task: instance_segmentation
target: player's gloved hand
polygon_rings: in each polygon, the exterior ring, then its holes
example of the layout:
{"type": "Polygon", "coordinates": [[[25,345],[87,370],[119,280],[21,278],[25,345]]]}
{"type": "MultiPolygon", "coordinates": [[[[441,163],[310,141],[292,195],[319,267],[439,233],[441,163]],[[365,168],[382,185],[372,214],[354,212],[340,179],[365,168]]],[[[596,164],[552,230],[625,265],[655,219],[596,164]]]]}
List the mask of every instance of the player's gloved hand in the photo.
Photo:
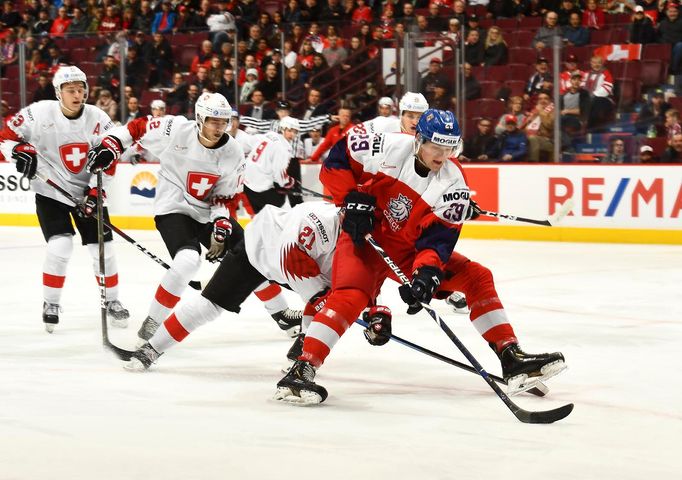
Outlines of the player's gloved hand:
{"type": "Polygon", "coordinates": [[[226,239],[231,235],[232,229],[232,225],[228,219],[224,217],[219,217],[214,221],[213,228],[213,234],[211,238],[211,245],[206,255],[206,259],[212,262],[220,261],[219,260],[224,250],[226,239]]]}
{"type": "Polygon", "coordinates": [[[19,173],[21,173],[24,178],[32,179],[36,177],[37,163],[37,152],[34,146],[29,143],[21,142],[14,146],[12,150],[12,158],[16,163],[16,168],[19,173]]]}
{"type": "Polygon", "coordinates": [[[363,313],[363,320],[368,323],[368,327],[363,332],[365,337],[370,344],[376,346],[380,346],[385,344],[390,340],[391,332],[391,323],[392,315],[390,309],[385,306],[375,306],[363,313]]]}
{"type": "Polygon", "coordinates": [[[465,216],[465,220],[475,220],[481,215],[482,211],[481,209],[473,199],[470,199],[468,208],[465,216]]]}
{"type": "Polygon", "coordinates": [[[123,150],[121,142],[115,136],[108,136],[103,138],[100,145],[92,148],[88,151],[86,169],[91,173],[95,173],[100,170],[106,170],[119,158],[123,150]]]}
{"type": "Polygon", "coordinates": [[[295,186],[296,182],[296,181],[294,177],[289,176],[287,179],[286,183],[281,187],[284,190],[290,190],[295,186]]]}
{"type": "Polygon", "coordinates": [[[364,242],[365,234],[373,232],[375,219],[374,212],[376,205],[376,197],[369,194],[357,191],[350,191],[344,199],[345,212],[342,224],[342,229],[350,235],[352,240],[357,246],[361,246],[364,242]]]}
{"type": "MultiPolygon", "coordinates": [[[[85,191],[85,195],[83,203],[78,210],[78,213],[80,216],[85,218],[90,217],[96,212],[97,206],[97,201],[98,189],[95,187],[86,187],[85,191]]],[[[106,194],[103,189],[102,194],[103,198],[106,198],[106,194]]]]}
{"type": "Polygon", "coordinates": [[[440,284],[443,273],[438,267],[430,266],[421,266],[413,274],[412,280],[410,284],[399,287],[399,292],[402,300],[409,306],[407,312],[408,314],[413,315],[422,309],[421,303],[429,303],[440,284]]]}

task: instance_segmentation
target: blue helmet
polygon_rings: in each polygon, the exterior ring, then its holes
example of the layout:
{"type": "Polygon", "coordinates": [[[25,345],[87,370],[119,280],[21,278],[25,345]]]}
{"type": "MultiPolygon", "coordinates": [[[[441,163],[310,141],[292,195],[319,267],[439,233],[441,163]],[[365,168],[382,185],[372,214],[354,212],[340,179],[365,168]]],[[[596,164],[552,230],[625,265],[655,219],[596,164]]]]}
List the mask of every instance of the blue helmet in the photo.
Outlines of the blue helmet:
{"type": "Polygon", "coordinates": [[[417,124],[416,129],[420,142],[429,141],[438,145],[452,147],[455,154],[459,154],[461,147],[461,132],[457,121],[454,114],[449,111],[433,109],[427,109],[421,116],[417,124]]]}

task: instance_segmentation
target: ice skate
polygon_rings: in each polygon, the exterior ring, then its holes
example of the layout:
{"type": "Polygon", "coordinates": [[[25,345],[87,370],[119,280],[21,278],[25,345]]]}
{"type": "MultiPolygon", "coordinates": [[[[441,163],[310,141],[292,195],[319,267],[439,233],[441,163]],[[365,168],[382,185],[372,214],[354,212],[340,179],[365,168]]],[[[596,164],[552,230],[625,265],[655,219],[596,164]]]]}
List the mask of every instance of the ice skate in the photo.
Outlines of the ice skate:
{"type": "Polygon", "coordinates": [[[43,321],[45,326],[45,330],[49,333],[53,333],[56,326],[59,322],[59,313],[61,308],[58,304],[43,302],[43,321]]]}
{"type": "Polygon", "coordinates": [[[284,331],[292,338],[296,337],[300,332],[300,326],[302,319],[302,311],[298,310],[293,310],[287,307],[286,309],[273,314],[271,316],[277,323],[280,329],[284,331]]]}
{"type": "Polygon", "coordinates": [[[148,316],[143,322],[137,333],[139,339],[137,343],[137,347],[140,348],[151,338],[159,327],[160,323],[156,322],[152,317],[148,316]]]}
{"type": "Polygon", "coordinates": [[[301,360],[297,360],[286,375],[277,383],[277,391],[274,397],[274,400],[301,406],[306,406],[320,404],[327,398],[328,394],[325,388],[319,385],[314,382],[315,374],[315,369],[310,363],[301,360]]]}
{"type": "Polygon", "coordinates": [[[130,315],[128,310],[125,308],[123,306],[119,300],[113,300],[108,302],[107,303],[107,316],[109,320],[110,325],[114,327],[121,328],[127,328],[128,324],[128,319],[130,315]]]}
{"type": "Polygon", "coordinates": [[[463,293],[459,292],[453,292],[450,296],[446,298],[445,302],[450,306],[455,313],[462,314],[467,314],[471,312],[467,304],[466,298],[463,293]]]}
{"type": "Polygon", "coordinates": [[[283,373],[288,373],[288,372],[301,354],[302,354],[305,335],[304,333],[299,333],[294,342],[287,353],[287,358],[290,363],[286,367],[282,369],[283,373]]]}
{"type": "Polygon", "coordinates": [[[147,370],[162,354],[157,352],[149,343],[145,343],[142,347],[137,350],[132,354],[132,358],[124,364],[124,368],[129,371],[142,372],[147,370]]]}
{"type": "Polygon", "coordinates": [[[507,394],[512,396],[538,386],[539,382],[544,382],[548,379],[560,373],[567,368],[564,361],[564,356],[560,352],[536,354],[530,354],[523,352],[517,344],[513,343],[505,347],[498,355],[500,359],[504,379],[507,381],[507,394]]]}

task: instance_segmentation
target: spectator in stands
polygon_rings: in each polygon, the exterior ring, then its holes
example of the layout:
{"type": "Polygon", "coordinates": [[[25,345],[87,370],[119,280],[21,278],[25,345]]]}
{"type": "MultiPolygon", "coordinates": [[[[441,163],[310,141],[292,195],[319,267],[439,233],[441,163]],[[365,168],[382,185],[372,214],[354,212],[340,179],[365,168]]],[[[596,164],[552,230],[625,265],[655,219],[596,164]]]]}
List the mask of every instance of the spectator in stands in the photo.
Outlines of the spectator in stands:
{"type": "Polygon", "coordinates": [[[548,11],[545,15],[545,24],[539,28],[532,42],[532,46],[539,51],[547,47],[552,47],[553,37],[561,37],[562,32],[558,24],[558,14],[552,11],[548,11]]]}
{"type": "Polygon", "coordinates": [[[298,23],[302,21],[301,9],[300,9],[298,0],[289,0],[284,8],[283,19],[284,23],[298,23]]]}
{"type": "Polygon", "coordinates": [[[465,63],[463,67],[465,84],[466,99],[469,100],[480,98],[481,94],[481,89],[480,85],[478,81],[473,75],[472,65],[465,63]]]}
{"type": "Polygon", "coordinates": [[[488,118],[483,117],[478,120],[477,125],[478,132],[464,141],[462,154],[459,158],[460,161],[471,162],[483,162],[495,160],[495,152],[497,141],[496,137],[492,132],[492,121],[488,118]]]}
{"type": "Polygon", "coordinates": [[[571,84],[571,79],[574,74],[578,73],[581,77],[583,84],[588,73],[581,71],[578,67],[578,57],[574,54],[569,54],[566,58],[565,65],[566,69],[560,75],[560,94],[563,95],[570,88],[571,84]]]}
{"type": "Polygon", "coordinates": [[[325,115],[329,113],[329,107],[327,103],[321,101],[321,92],[315,88],[309,90],[306,104],[303,105],[302,111],[300,116],[304,121],[314,117],[325,115]]]}
{"type": "Polygon", "coordinates": [[[255,56],[251,54],[247,54],[244,58],[244,63],[239,73],[239,77],[238,82],[241,87],[246,80],[246,73],[248,69],[252,69],[256,70],[257,75],[257,79],[262,78],[262,73],[257,63],[255,56]]]}
{"type": "Polygon", "coordinates": [[[536,61],[535,67],[536,71],[530,78],[527,83],[524,93],[524,99],[527,100],[536,95],[541,91],[549,91],[553,80],[549,69],[549,65],[547,59],[543,57],[539,57],[536,61]]]}
{"type": "Polygon", "coordinates": [[[66,31],[67,35],[70,37],[72,37],[84,34],[87,30],[90,20],[84,13],[82,9],[78,7],[74,7],[73,11],[73,15],[66,31]]]}
{"type": "Polygon", "coordinates": [[[110,95],[112,91],[117,91],[120,84],[119,68],[113,56],[107,55],[104,60],[104,66],[96,81],[96,85],[101,88],[109,91],[110,95]]]}
{"type": "Polygon", "coordinates": [[[518,128],[524,127],[527,119],[527,114],[523,108],[523,98],[519,96],[511,96],[507,103],[508,112],[500,116],[495,127],[495,135],[501,135],[506,129],[506,120],[510,114],[516,118],[516,124],[518,128]]]}
{"type": "Polygon", "coordinates": [[[104,8],[96,8],[93,14],[88,16],[89,20],[88,26],[86,29],[86,33],[95,33],[99,32],[100,25],[104,17],[104,8]]]}
{"type": "Polygon", "coordinates": [[[486,38],[486,33],[485,29],[480,26],[479,17],[474,13],[467,16],[467,22],[464,28],[465,35],[468,35],[469,32],[473,30],[478,30],[480,38],[486,38]]]}
{"type": "Polygon", "coordinates": [[[581,15],[581,11],[579,7],[571,0],[562,0],[561,5],[557,11],[558,19],[558,24],[563,27],[569,25],[571,15],[575,13],[578,15],[579,23],[580,25],[581,15]]]}
{"type": "Polygon", "coordinates": [[[464,53],[465,61],[473,66],[481,66],[484,64],[485,56],[485,47],[480,38],[479,30],[470,30],[466,35],[465,51],[464,53]]]}
{"type": "Polygon", "coordinates": [[[603,128],[611,119],[614,111],[614,103],[612,99],[613,87],[613,78],[611,74],[604,66],[604,61],[602,57],[598,56],[593,56],[590,61],[591,70],[587,74],[584,88],[590,93],[591,99],[591,107],[588,122],[588,128],[593,129],[603,128]]]}
{"type": "Polygon", "coordinates": [[[305,96],[306,89],[305,88],[305,82],[300,75],[298,70],[296,67],[292,67],[287,70],[287,76],[285,80],[285,84],[286,98],[291,101],[297,103],[301,101],[305,96]]]}
{"type": "Polygon", "coordinates": [[[168,0],[164,0],[162,4],[161,9],[155,16],[151,28],[151,32],[154,33],[158,32],[164,34],[172,32],[177,16],[177,15],[172,9],[172,3],[168,0]]]}
{"type": "Polygon", "coordinates": [[[112,121],[116,121],[118,114],[118,106],[112,95],[111,91],[106,89],[102,89],[99,93],[97,101],[95,105],[106,113],[110,117],[112,121]]]}
{"type": "Polygon", "coordinates": [[[43,100],[56,100],[55,92],[54,88],[51,83],[49,76],[45,73],[41,73],[38,77],[38,86],[34,92],[32,99],[32,103],[34,103],[43,100]]]}
{"type": "Polygon", "coordinates": [[[52,20],[50,19],[48,11],[44,9],[41,9],[38,14],[38,18],[36,22],[32,25],[32,31],[34,35],[39,35],[43,33],[49,33],[52,25],[52,20]]]}
{"type": "Polygon", "coordinates": [[[669,143],[671,142],[673,137],[677,134],[682,133],[682,127],[680,124],[680,115],[678,110],[674,108],[669,108],[665,113],[665,121],[664,125],[666,137],[669,143]]]}
{"type": "MultiPolygon", "coordinates": [[[[452,40],[456,46],[457,44],[458,46],[461,35],[461,26],[459,22],[456,18],[451,18],[448,22],[448,28],[446,32],[445,31],[445,36],[452,40]]],[[[446,49],[451,50],[448,46],[446,49]]]]}
{"type": "Polygon", "coordinates": [[[499,136],[494,154],[499,161],[506,162],[521,162],[526,160],[528,156],[530,141],[523,131],[517,127],[516,118],[514,115],[506,115],[504,120],[505,126],[505,131],[499,136]]]}
{"type": "Polygon", "coordinates": [[[305,22],[318,22],[321,9],[318,4],[317,0],[305,0],[304,5],[302,5],[301,10],[302,20],[305,22]]]}
{"type": "Polygon", "coordinates": [[[332,36],[328,38],[329,46],[323,49],[322,53],[327,62],[330,67],[333,67],[342,63],[347,59],[348,53],[345,48],[339,45],[339,40],[338,36],[332,36]]]}
{"type": "Polygon", "coordinates": [[[213,55],[213,46],[210,40],[204,40],[201,44],[200,48],[196,56],[193,57],[190,67],[190,73],[197,73],[199,65],[203,66],[210,67],[210,61],[213,55]]]}
{"type": "Polygon", "coordinates": [[[581,88],[582,79],[582,75],[580,71],[574,71],[571,75],[568,89],[561,98],[560,110],[563,130],[569,137],[573,137],[580,132],[587,121],[589,113],[591,101],[589,93],[585,89],[581,88]]]}
{"type": "Polygon", "coordinates": [[[137,57],[142,60],[145,64],[149,65],[153,59],[154,51],[152,43],[147,40],[143,31],[137,31],[133,37],[133,41],[130,47],[137,50],[137,57]]]}
{"type": "Polygon", "coordinates": [[[333,74],[329,71],[329,67],[323,55],[319,53],[315,53],[313,56],[313,63],[312,67],[308,72],[308,76],[306,80],[306,88],[315,88],[324,93],[330,88],[330,84],[334,79],[333,74]]]}
{"type": "Polygon", "coordinates": [[[177,9],[177,17],[173,27],[173,33],[186,32],[205,29],[206,24],[201,22],[191,9],[184,5],[180,5],[177,9]]]}
{"type": "Polygon", "coordinates": [[[413,28],[416,27],[417,22],[413,4],[409,2],[404,2],[402,5],[402,13],[396,20],[403,24],[407,31],[412,31],[413,28]]]}
{"type": "Polygon", "coordinates": [[[682,19],[679,18],[679,5],[675,3],[668,3],[666,10],[666,18],[660,21],[658,27],[658,31],[659,43],[666,43],[672,46],[671,67],[671,73],[676,74],[682,73],[682,19]]]}
{"type": "Polygon", "coordinates": [[[188,85],[185,81],[183,75],[178,72],[173,75],[172,80],[172,84],[170,89],[166,95],[166,100],[169,107],[177,106],[181,105],[186,102],[188,95],[188,85]]]}
{"type": "Polygon", "coordinates": [[[440,15],[440,8],[438,4],[434,2],[430,2],[428,7],[429,13],[427,17],[427,21],[429,30],[435,32],[441,32],[447,30],[447,24],[446,20],[444,16],[440,15]]]}
{"type": "Polygon", "coordinates": [[[197,86],[193,84],[190,84],[187,89],[187,96],[185,101],[180,104],[179,109],[180,114],[191,120],[195,120],[195,105],[197,100],[201,93],[201,92],[197,86]]]}
{"type": "Polygon", "coordinates": [[[660,163],[682,163],[682,134],[678,133],[679,134],[675,134],[670,142],[668,147],[661,156],[660,163]]]}
{"type": "MultiPolygon", "coordinates": [[[[258,83],[258,71],[254,68],[250,68],[246,70],[246,80],[240,88],[240,103],[250,102],[252,94],[256,92],[256,88],[258,83]]],[[[262,92],[258,91],[259,95],[263,96],[262,92]]]]}
{"type": "Polygon", "coordinates": [[[133,29],[137,31],[141,31],[147,34],[151,33],[152,25],[154,21],[155,15],[150,5],[150,1],[144,0],[140,4],[140,8],[136,15],[135,21],[133,25],[133,29]]]}
{"type": "Polygon", "coordinates": [[[270,108],[265,105],[264,101],[264,97],[261,91],[255,89],[251,96],[251,100],[253,104],[246,112],[244,116],[253,117],[254,119],[265,120],[273,120],[277,118],[276,112],[270,108]]]}
{"type": "Polygon", "coordinates": [[[195,77],[192,79],[191,83],[195,84],[199,89],[200,93],[203,93],[205,91],[213,91],[213,85],[209,77],[208,72],[209,69],[205,66],[202,65],[198,67],[195,77]]]}
{"type": "Polygon", "coordinates": [[[215,92],[220,85],[222,80],[223,74],[223,67],[220,58],[215,54],[211,59],[210,63],[210,67],[208,69],[208,79],[211,85],[211,91],[215,92]]]}
{"type": "Polygon", "coordinates": [[[356,25],[363,23],[371,24],[373,20],[373,15],[371,7],[367,6],[365,0],[356,0],[356,7],[353,11],[351,17],[351,22],[356,25]]]}
{"type": "Polygon", "coordinates": [[[98,28],[98,32],[104,34],[108,33],[112,33],[112,34],[121,30],[121,20],[120,15],[116,12],[116,7],[110,5],[105,8],[105,12],[104,16],[101,21],[98,28]]]}
{"type": "Polygon", "coordinates": [[[11,0],[5,0],[3,3],[3,8],[2,13],[0,16],[0,29],[7,29],[17,27],[21,22],[21,17],[19,13],[15,8],[11,0]]]}
{"type": "Polygon", "coordinates": [[[655,43],[657,38],[655,27],[650,17],[644,14],[644,10],[642,6],[638,4],[635,8],[631,24],[629,30],[630,31],[629,38],[630,43],[643,44],[655,43]]]}
{"type": "Polygon", "coordinates": [[[56,72],[60,65],[64,64],[65,60],[59,48],[55,45],[51,45],[48,49],[48,56],[47,63],[49,72],[56,72]]]}
{"type": "Polygon", "coordinates": [[[454,110],[451,98],[447,93],[448,87],[446,82],[442,81],[437,81],[434,86],[434,92],[432,97],[429,103],[430,107],[442,110],[454,110]]]}
{"type": "MultiPolygon", "coordinates": [[[[503,10],[502,16],[510,18],[521,18],[527,16],[537,16],[543,13],[539,11],[539,1],[523,0],[503,0],[502,10],[503,10]]],[[[492,7],[498,9],[500,7],[492,7]]]]}
{"type": "Polygon", "coordinates": [[[437,57],[432,57],[429,63],[428,73],[421,79],[420,92],[426,97],[429,102],[433,99],[436,83],[442,83],[447,85],[447,75],[442,70],[442,63],[441,59],[437,57]]]}
{"type": "Polygon", "coordinates": [[[670,104],[664,100],[664,94],[662,89],[657,89],[649,94],[648,102],[642,108],[636,122],[636,128],[638,133],[653,137],[659,136],[664,131],[665,115],[666,111],[671,108],[670,104]]]}
{"type": "Polygon", "coordinates": [[[644,145],[640,147],[640,152],[639,159],[640,163],[644,163],[648,164],[655,163],[659,163],[660,159],[654,156],[654,151],[652,147],[648,145],[644,145]]]}
{"type": "Polygon", "coordinates": [[[508,58],[508,48],[501,31],[499,27],[493,26],[488,31],[485,42],[484,63],[486,66],[497,65],[503,65],[507,64],[508,58]]]}
{"type": "Polygon", "coordinates": [[[597,5],[597,0],[586,0],[586,8],[583,14],[583,25],[590,29],[596,30],[600,30],[604,28],[605,22],[605,15],[603,10],[597,5]]]}
{"type": "Polygon", "coordinates": [[[64,37],[65,34],[72,20],[68,16],[66,7],[61,6],[58,11],[58,16],[52,23],[50,30],[50,34],[54,37],[64,37]]]}
{"type": "Polygon", "coordinates": [[[317,163],[321,160],[322,155],[329,151],[341,138],[345,136],[350,129],[354,126],[351,121],[352,115],[352,111],[348,108],[341,107],[338,112],[338,124],[330,128],[327,133],[324,140],[317,148],[311,156],[309,161],[317,163]]]}
{"type": "Polygon", "coordinates": [[[561,29],[565,45],[570,46],[583,46],[589,44],[590,40],[590,30],[581,24],[581,15],[578,13],[572,13],[569,18],[569,23],[561,29]]]}
{"type": "Polygon", "coordinates": [[[121,27],[123,31],[129,32],[133,31],[134,24],[135,20],[135,12],[131,7],[126,7],[123,11],[121,18],[121,27]]]}
{"type": "Polygon", "coordinates": [[[272,63],[266,66],[263,80],[258,82],[256,88],[262,92],[266,101],[273,101],[281,98],[282,92],[282,86],[280,78],[279,79],[277,68],[272,63]]]}
{"type": "Polygon", "coordinates": [[[466,3],[461,0],[456,0],[453,4],[453,13],[451,17],[457,18],[462,26],[466,26],[468,23],[468,15],[466,11],[466,3]]]}
{"type": "Polygon", "coordinates": [[[126,84],[131,86],[135,91],[140,92],[145,87],[146,87],[149,75],[147,64],[139,56],[137,48],[129,48],[127,52],[125,63],[126,79],[126,84]]]}
{"type": "Polygon", "coordinates": [[[155,68],[151,77],[149,84],[153,86],[164,86],[168,85],[173,69],[174,60],[171,46],[168,40],[159,32],[153,33],[153,42],[152,46],[153,50],[153,63],[155,68]]]}
{"type": "Polygon", "coordinates": [[[48,65],[42,57],[39,50],[35,49],[31,51],[31,58],[26,63],[26,74],[29,79],[37,78],[40,73],[48,69],[48,65]]]}
{"type": "Polygon", "coordinates": [[[610,164],[615,164],[632,163],[631,157],[627,154],[624,139],[615,137],[610,140],[609,149],[607,155],[602,158],[601,163],[610,164]]]}
{"type": "Polygon", "coordinates": [[[221,82],[216,89],[216,92],[222,94],[227,100],[234,99],[235,93],[235,85],[234,70],[228,67],[223,69],[222,74],[221,82]]]}
{"type": "Polygon", "coordinates": [[[554,162],[554,145],[553,141],[554,133],[554,105],[551,101],[549,93],[543,91],[538,94],[537,99],[537,103],[530,116],[530,120],[526,124],[525,131],[529,141],[529,160],[532,162],[539,162],[545,159],[550,162],[554,162]]]}
{"type": "Polygon", "coordinates": [[[319,16],[319,20],[326,23],[330,22],[339,24],[347,19],[345,15],[344,9],[339,0],[328,0],[326,5],[324,5],[319,16]]]}
{"type": "Polygon", "coordinates": [[[139,107],[139,101],[137,97],[133,96],[128,99],[127,104],[127,116],[121,124],[126,124],[133,120],[144,116],[139,107]]]}

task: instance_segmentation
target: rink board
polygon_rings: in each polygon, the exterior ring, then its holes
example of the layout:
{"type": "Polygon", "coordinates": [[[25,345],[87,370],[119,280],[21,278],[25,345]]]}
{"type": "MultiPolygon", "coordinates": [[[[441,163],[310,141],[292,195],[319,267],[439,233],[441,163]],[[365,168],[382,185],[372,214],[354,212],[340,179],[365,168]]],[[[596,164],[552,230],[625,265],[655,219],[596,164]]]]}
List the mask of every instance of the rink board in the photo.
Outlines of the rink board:
{"type": "MultiPolygon", "coordinates": [[[[486,210],[538,219],[548,218],[569,198],[574,199],[574,210],[557,226],[550,228],[491,218],[467,223],[462,236],[474,238],[525,240],[682,244],[682,168],[677,166],[633,165],[558,165],[466,165],[465,171],[476,201],[486,210]]],[[[107,193],[113,222],[121,229],[153,229],[153,202],[159,165],[135,165],[123,164],[118,167],[116,176],[107,193]]],[[[34,201],[28,181],[20,179],[12,164],[0,163],[0,225],[15,226],[37,226],[34,201]]],[[[320,165],[302,165],[303,185],[317,191],[323,191],[318,179],[320,165]]]]}

